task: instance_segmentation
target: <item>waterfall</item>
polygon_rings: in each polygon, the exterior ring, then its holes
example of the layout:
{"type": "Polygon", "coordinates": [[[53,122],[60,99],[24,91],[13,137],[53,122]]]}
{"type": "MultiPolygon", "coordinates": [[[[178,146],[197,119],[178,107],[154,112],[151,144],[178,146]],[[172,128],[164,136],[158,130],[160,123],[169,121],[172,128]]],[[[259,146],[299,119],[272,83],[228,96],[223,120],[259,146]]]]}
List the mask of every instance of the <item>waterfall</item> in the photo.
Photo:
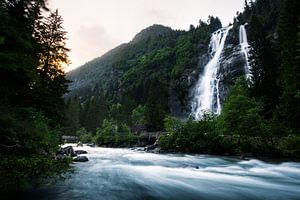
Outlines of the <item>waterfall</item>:
{"type": "Polygon", "coordinates": [[[210,60],[204,68],[203,74],[204,75],[200,76],[195,88],[194,97],[192,103],[192,111],[191,115],[197,120],[200,119],[205,111],[210,111],[220,115],[221,109],[219,90],[219,77],[217,77],[219,66],[219,60],[224,48],[225,43],[228,33],[232,26],[227,26],[229,27],[222,28],[214,32],[211,37],[209,47],[210,60]]]}
{"type": "Polygon", "coordinates": [[[241,51],[244,56],[246,61],[245,72],[246,78],[249,79],[250,77],[250,67],[248,59],[249,49],[249,45],[247,39],[247,35],[245,27],[246,23],[245,25],[240,25],[239,32],[239,40],[241,48],[241,51]]]}

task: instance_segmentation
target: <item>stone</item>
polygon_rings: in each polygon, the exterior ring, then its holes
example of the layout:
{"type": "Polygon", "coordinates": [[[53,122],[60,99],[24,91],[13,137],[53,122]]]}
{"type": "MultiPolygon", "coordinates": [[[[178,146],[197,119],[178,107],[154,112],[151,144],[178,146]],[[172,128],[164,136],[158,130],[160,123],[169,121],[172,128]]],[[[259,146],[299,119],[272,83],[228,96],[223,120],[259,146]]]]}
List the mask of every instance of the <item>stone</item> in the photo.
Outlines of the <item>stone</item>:
{"type": "Polygon", "coordinates": [[[58,154],[70,156],[72,157],[75,157],[76,155],[72,146],[68,146],[63,148],[62,148],[58,151],[57,156],[58,154]]]}
{"type": "Polygon", "coordinates": [[[74,160],[72,161],[77,162],[87,162],[88,160],[89,159],[85,156],[78,156],[72,159],[74,160]]]}

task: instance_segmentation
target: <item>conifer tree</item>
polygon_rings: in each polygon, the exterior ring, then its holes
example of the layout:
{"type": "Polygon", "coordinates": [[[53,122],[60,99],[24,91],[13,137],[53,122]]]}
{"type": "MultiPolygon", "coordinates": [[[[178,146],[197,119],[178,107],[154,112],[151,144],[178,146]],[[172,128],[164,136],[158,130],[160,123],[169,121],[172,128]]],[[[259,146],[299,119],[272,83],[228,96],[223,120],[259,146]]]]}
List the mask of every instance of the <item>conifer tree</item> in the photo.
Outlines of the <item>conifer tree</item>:
{"type": "Polygon", "coordinates": [[[300,66],[299,59],[296,58],[299,56],[299,51],[297,51],[297,34],[299,34],[299,30],[298,28],[300,23],[299,19],[300,15],[300,2],[296,0],[285,0],[283,3],[279,24],[278,33],[279,37],[280,55],[280,69],[281,73],[280,78],[278,82],[279,86],[282,90],[282,94],[280,100],[279,112],[282,120],[284,122],[291,128],[295,129],[300,130],[300,123],[299,125],[300,117],[300,66]]]}
{"type": "Polygon", "coordinates": [[[65,75],[64,71],[63,66],[69,63],[68,55],[69,49],[65,47],[66,45],[66,32],[62,26],[63,21],[62,17],[58,14],[58,10],[51,13],[50,16],[45,19],[40,20],[36,23],[35,30],[35,37],[39,43],[40,51],[38,55],[39,61],[39,65],[37,69],[37,79],[34,86],[34,94],[35,104],[39,109],[43,111],[54,121],[59,122],[62,120],[64,105],[63,95],[67,92],[67,85],[68,81],[65,79],[65,75]],[[55,106],[53,109],[53,104],[55,106]]]}

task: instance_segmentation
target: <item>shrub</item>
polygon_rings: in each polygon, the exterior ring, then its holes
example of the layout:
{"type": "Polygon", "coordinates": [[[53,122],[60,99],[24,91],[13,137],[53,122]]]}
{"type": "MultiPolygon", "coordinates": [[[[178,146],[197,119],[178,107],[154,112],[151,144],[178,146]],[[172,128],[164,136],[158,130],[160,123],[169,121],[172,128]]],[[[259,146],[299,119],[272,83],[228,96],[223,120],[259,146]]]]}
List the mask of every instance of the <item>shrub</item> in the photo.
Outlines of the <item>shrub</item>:
{"type": "Polygon", "coordinates": [[[124,147],[131,146],[137,143],[137,137],[132,133],[131,132],[129,128],[126,124],[119,124],[113,120],[109,120],[105,119],[101,128],[98,128],[96,134],[92,139],[93,142],[99,145],[124,147]]]}

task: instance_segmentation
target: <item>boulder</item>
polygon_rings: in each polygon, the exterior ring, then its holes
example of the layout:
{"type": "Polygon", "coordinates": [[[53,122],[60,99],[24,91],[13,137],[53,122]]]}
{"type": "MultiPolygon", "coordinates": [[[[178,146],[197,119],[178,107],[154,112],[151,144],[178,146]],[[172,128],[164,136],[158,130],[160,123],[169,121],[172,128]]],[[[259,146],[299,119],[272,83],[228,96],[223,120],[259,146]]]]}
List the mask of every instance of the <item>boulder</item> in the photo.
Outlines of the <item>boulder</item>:
{"type": "Polygon", "coordinates": [[[75,152],[77,155],[82,154],[87,154],[87,151],[83,150],[75,150],[75,152]]]}
{"type": "Polygon", "coordinates": [[[82,142],[78,142],[77,145],[77,147],[81,146],[82,147],[83,146],[82,142]]]}
{"type": "Polygon", "coordinates": [[[89,159],[85,156],[78,156],[72,159],[74,160],[72,161],[77,162],[87,162],[88,160],[89,159]]]}
{"type": "Polygon", "coordinates": [[[72,146],[68,146],[63,148],[62,148],[58,151],[57,156],[58,154],[70,156],[72,157],[75,157],[76,155],[72,146]]]}

